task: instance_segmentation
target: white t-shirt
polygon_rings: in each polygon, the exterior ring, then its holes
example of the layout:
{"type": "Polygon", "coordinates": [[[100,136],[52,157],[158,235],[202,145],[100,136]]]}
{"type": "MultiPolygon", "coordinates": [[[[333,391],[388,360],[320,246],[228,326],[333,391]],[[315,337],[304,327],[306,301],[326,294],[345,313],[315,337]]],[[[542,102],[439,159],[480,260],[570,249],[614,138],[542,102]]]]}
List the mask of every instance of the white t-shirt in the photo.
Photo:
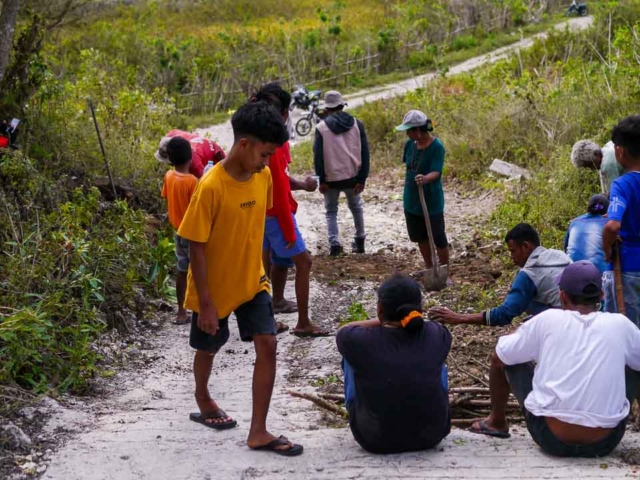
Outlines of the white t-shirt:
{"type": "Polygon", "coordinates": [[[525,400],[525,407],[532,415],[553,417],[565,422],[590,427],[613,428],[628,415],[630,407],[625,395],[625,364],[634,370],[640,370],[640,331],[626,316],[600,312],[582,315],[574,311],[551,309],[538,315],[524,324],[514,333],[500,338],[496,348],[497,356],[507,365],[514,365],[533,361],[537,363],[534,374],[532,391],[525,400]]]}

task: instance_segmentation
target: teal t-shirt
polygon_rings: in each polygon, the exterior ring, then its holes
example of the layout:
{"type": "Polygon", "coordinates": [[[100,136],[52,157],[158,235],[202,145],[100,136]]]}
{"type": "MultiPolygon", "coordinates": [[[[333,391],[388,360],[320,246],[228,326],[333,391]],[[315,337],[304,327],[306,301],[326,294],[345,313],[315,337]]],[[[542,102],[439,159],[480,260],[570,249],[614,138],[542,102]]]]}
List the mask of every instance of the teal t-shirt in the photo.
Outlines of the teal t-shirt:
{"type": "Polygon", "coordinates": [[[423,186],[426,202],[430,215],[440,214],[444,212],[444,195],[442,183],[442,174],[445,156],[445,147],[439,139],[435,138],[431,144],[425,149],[416,149],[414,142],[409,139],[405,145],[403,159],[407,167],[406,171],[403,201],[404,211],[414,215],[423,215],[419,197],[418,186],[415,181],[416,174],[426,175],[432,172],[439,172],[441,176],[435,181],[423,186]]]}

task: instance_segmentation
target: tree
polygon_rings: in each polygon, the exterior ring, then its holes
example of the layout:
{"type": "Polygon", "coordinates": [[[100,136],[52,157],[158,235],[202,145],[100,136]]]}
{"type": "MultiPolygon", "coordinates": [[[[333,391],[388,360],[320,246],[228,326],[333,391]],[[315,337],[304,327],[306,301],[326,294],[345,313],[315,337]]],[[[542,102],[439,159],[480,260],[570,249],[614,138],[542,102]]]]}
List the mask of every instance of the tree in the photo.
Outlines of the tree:
{"type": "Polygon", "coordinates": [[[91,0],[1,0],[0,23],[0,90],[0,110],[4,107],[12,110],[19,107],[37,91],[43,78],[42,71],[46,68],[39,58],[42,47],[48,33],[57,28],[80,19],[86,14],[91,0]],[[19,25],[19,33],[16,35],[16,25],[19,25]]]}
{"type": "Polygon", "coordinates": [[[3,79],[9,62],[17,18],[20,7],[20,0],[4,0],[1,5],[0,16],[0,39],[3,39],[0,43],[0,83],[3,79]]]}

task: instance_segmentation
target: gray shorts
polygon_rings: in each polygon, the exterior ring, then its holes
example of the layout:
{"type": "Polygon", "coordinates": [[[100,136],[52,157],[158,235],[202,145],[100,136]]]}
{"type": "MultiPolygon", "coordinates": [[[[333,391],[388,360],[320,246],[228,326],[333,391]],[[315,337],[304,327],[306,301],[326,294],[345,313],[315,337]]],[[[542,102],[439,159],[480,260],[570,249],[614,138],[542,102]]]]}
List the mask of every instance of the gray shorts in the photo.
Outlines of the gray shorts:
{"type": "MultiPolygon", "coordinates": [[[[234,311],[237,320],[241,341],[251,341],[255,335],[276,335],[276,324],[273,312],[271,297],[266,291],[262,291],[251,300],[241,305],[234,311]]],[[[216,353],[226,344],[230,335],[228,323],[228,316],[219,320],[219,329],[215,335],[211,335],[201,330],[197,325],[198,313],[193,311],[189,343],[191,347],[197,350],[216,353]]]]}
{"type": "Polygon", "coordinates": [[[177,259],[177,270],[180,272],[187,272],[189,268],[189,241],[181,237],[176,233],[174,237],[175,247],[175,252],[177,259]]]}

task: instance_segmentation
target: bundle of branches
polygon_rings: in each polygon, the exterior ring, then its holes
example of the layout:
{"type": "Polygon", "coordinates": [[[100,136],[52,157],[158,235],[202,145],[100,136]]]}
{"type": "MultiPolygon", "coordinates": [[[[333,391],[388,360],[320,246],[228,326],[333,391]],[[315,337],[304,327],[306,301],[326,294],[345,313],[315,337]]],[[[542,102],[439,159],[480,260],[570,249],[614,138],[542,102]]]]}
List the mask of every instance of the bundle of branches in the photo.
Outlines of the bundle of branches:
{"type": "MultiPolygon", "coordinates": [[[[450,356],[449,361],[449,379],[455,379],[457,386],[449,388],[449,400],[453,426],[468,427],[474,422],[489,416],[491,405],[488,374],[489,366],[485,363],[472,358],[468,361],[476,366],[472,369],[461,366],[450,356]]],[[[343,406],[345,400],[344,395],[333,393],[320,393],[314,394],[290,391],[290,395],[310,401],[318,406],[343,418],[348,418],[348,414],[343,406]]],[[[524,421],[520,407],[514,397],[510,396],[507,406],[508,422],[524,421]]]]}

